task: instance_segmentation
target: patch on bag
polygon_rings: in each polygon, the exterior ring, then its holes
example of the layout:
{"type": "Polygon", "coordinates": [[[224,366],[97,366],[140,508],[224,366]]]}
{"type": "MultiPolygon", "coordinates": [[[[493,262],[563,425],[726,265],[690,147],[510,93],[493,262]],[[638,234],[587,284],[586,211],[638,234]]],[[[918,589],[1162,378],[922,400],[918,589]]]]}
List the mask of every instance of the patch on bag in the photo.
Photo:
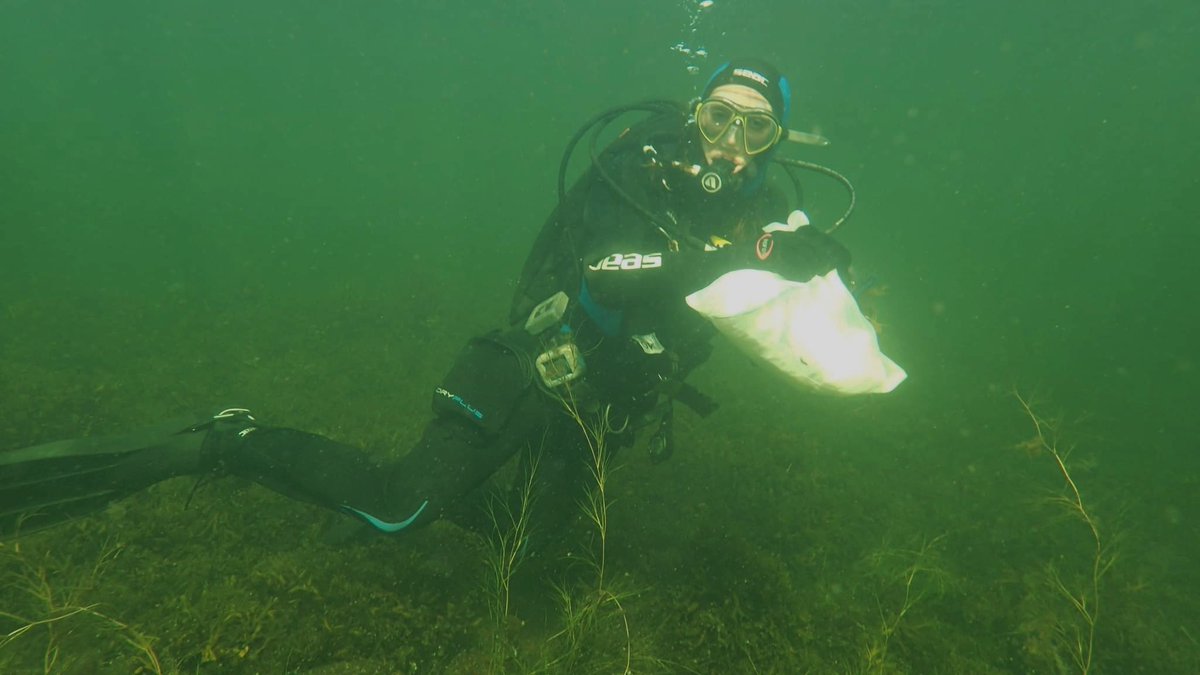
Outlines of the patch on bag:
{"type": "Polygon", "coordinates": [[[770,255],[773,250],[774,241],[771,234],[768,233],[761,236],[757,241],[755,249],[755,253],[759,260],[765,261],[770,255]]]}

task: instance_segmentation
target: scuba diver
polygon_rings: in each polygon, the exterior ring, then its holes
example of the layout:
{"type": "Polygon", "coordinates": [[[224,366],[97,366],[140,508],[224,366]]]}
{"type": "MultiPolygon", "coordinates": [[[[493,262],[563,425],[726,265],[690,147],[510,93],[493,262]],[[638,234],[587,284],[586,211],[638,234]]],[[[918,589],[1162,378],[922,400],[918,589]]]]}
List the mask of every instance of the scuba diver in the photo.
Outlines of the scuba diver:
{"type": "MultiPolygon", "coordinates": [[[[509,313],[509,328],[471,339],[432,394],[434,414],[414,448],[398,460],[381,465],[364,451],[312,433],[269,426],[241,407],[165,422],[129,435],[68,440],[0,453],[0,536],[28,532],[92,512],[159,481],[182,475],[237,475],[286,495],[331,509],[387,534],[408,531],[462,511],[470,496],[519,451],[543,448],[536,481],[546,497],[565,496],[572,503],[588,474],[589,455],[580,422],[606,427],[611,451],[632,444],[635,430],[647,429],[652,461],[670,456],[673,405],[683,404],[706,416],[716,404],[684,382],[688,374],[707,359],[716,330],[686,299],[732,270],[765,270],[797,283],[836,271],[846,280],[850,257],[846,249],[816,227],[782,227],[797,220],[784,195],[766,180],[778,148],[788,138],[820,143],[822,138],[787,131],[791,96],[787,82],[769,63],[743,58],[719,67],[692,105],[654,101],[615,109],[592,119],[570,142],[560,168],[558,204],[545,223],[522,270],[509,313]],[[569,190],[564,181],[573,151],[587,137],[590,164],[569,190]],[[599,141],[615,120],[631,112],[649,114],[604,145],[599,141]],[[764,234],[768,222],[780,226],[764,234]]],[[[550,507],[542,512],[572,512],[572,508],[550,507]]]]}

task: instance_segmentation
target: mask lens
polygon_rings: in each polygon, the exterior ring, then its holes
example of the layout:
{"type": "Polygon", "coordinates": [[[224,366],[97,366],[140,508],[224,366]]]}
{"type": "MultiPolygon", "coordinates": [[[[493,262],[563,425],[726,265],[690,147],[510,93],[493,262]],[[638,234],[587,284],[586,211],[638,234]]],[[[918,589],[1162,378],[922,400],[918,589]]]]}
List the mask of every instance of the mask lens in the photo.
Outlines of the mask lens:
{"type": "Polygon", "coordinates": [[[773,117],[768,114],[759,112],[749,112],[744,114],[745,147],[748,154],[756,154],[764,151],[771,147],[778,139],[781,129],[773,117]]]}
{"type": "Polygon", "coordinates": [[[732,123],[736,115],[736,111],[730,105],[718,100],[710,100],[702,103],[699,107],[697,113],[697,124],[704,138],[711,143],[717,142],[732,123]]]}

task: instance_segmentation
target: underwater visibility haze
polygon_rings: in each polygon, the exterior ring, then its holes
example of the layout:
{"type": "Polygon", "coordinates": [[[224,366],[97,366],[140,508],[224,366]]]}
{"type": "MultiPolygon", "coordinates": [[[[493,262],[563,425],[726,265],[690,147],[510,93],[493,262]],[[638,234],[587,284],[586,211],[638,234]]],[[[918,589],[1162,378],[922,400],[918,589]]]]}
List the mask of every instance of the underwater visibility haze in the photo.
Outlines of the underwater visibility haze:
{"type": "MultiPolygon", "coordinates": [[[[572,557],[544,560],[511,544],[517,523],[498,513],[491,539],[442,522],[413,534],[342,545],[330,539],[339,517],[239,479],[170,479],[88,517],[0,544],[0,672],[615,673],[1200,673],[1200,469],[1197,395],[1200,109],[1200,5],[1184,0],[1085,2],[622,0],[600,2],[289,3],[0,1],[0,452],[67,438],[118,433],[199,409],[239,404],[265,420],[369,448],[381,462],[407,452],[430,416],[430,392],[468,338],[502,325],[525,254],[554,203],[560,156],[573,133],[599,111],[638,100],[694,98],[716,65],[749,54],[774,62],[793,84],[791,128],[829,137],[829,147],[787,146],[784,155],[832,167],[854,181],[858,208],[835,236],[849,248],[883,349],[910,377],[890,395],[834,397],[796,390],[724,344],[690,381],[721,404],[708,419],[680,410],[674,457],[652,465],[643,442],[621,452],[607,468],[601,596],[589,606],[576,591],[595,574],[596,525],[581,508],[572,557]]],[[[804,173],[805,205],[816,226],[828,226],[846,208],[846,192],[826,175],[804,173]]]]}

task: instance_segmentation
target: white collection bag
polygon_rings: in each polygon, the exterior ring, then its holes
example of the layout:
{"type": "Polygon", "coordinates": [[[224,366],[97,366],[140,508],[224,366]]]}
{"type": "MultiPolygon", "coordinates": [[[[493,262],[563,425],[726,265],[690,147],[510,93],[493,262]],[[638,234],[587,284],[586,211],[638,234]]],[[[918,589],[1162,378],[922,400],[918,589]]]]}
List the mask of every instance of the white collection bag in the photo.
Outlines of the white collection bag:
{"type": "Polygon", "coordinates": [[[686,297],[688,305],[711,321],[717,329],[747,354],[779,371],[797,383],[822,391],[849,394],[890,392],[905,379],[907,373],[879,350],[876,333],[836,271],[801,282],[790,281],[770,271],[744,269],[724,274],[708,286],[686,297]]]}

